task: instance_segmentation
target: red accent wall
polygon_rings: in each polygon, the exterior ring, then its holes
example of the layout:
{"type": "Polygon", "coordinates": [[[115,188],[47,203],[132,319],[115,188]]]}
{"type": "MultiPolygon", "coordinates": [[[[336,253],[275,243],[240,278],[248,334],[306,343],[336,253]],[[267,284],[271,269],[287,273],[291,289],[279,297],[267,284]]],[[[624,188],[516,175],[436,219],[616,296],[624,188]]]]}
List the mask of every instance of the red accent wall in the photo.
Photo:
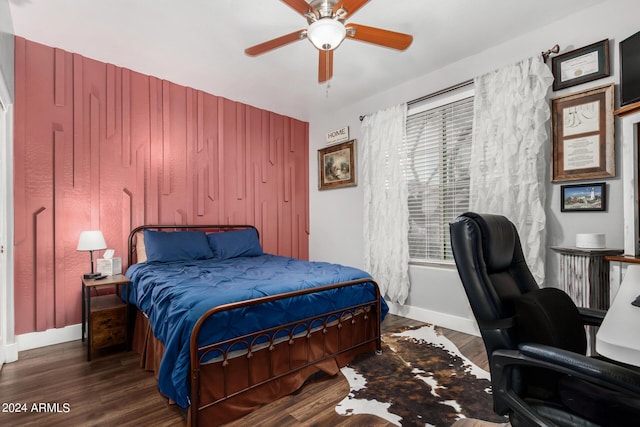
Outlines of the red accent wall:
{"type": "Polygon", "coordinates": [[[259,229],[264,250],[271,253],[308,259],[308,123],[273,113],[98,61],[15,37],[15,127],[14,131],[15,203],[15,292],[16,334],[63,327],[81,322],[81,275],[89,270],[89,253],[75,251],[81,230],[101,229],[108,245],[126,262],[127,236],[132,228],[142,224],[254,224],[259,229]]]}

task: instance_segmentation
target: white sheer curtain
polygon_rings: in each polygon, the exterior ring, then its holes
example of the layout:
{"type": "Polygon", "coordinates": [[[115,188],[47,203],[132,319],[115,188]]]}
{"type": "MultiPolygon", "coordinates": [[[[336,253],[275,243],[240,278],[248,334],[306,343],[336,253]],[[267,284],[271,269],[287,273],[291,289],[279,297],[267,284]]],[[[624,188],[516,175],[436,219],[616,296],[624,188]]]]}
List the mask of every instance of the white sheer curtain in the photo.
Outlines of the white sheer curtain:
{"type": "Polygon", "coordinates": [[[544,280],[545,227],[546,219],[544,208],[546,198],[545,185],[548,178],[549,146],[549,119],[551,115],[547,94],[553,81],[553,75],[540,56],[533,57],[476,78],[474,82],[475,87],[473,127],[473,139],[469,172],[471,180],[470,187],[471,194],[470,211],[501,214],[510,219],[516,226],[527,262],[536,281],[541,284],[544,280]]]}
{"type": "Polygon", "coordinates": [[[545,183],[548,178],[546,166],[548,162],[547,149],[549,142],[548,127],[550,108],[546,97],[553,78],[549,69],[539,55],[476,78],[475,80],[473,140],[470,170],[470,210],[477,212],[501,214],[509,218],[517,227],[527,262],[536,280],[540,283],[544,281],[545,213],[545,183]]]}
{"type": "Polygon", "coordinates": [[[364,228],[365,268],[379,284],[382,295],[393,302],[404,304],[409,292],[408,264],[409,260],[408,237],[408,224],[407,185],[403,170],[406,153],[404,146],[405,125],[407,108],[405,103],[369,115],[362,121],[362,155],[361,164],[363,171],[364,203],[364,228]]]}

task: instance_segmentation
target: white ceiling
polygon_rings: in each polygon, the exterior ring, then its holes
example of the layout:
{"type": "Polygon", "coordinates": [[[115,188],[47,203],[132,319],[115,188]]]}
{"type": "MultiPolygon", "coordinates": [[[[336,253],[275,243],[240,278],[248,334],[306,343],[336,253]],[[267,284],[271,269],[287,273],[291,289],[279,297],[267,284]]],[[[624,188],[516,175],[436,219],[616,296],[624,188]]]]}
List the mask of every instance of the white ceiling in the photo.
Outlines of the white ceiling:
{"type": "Polygon", "coordinates": [[[317,50],[305,39],[256,57],[244,55],[245,48],[306,27],[306,20],[286,4],[275,0],[9,0],[15,34],[28,39],[208,92],[213,94],[308,121],[312,112],[351,103],[489,48],[605,0],[372,0],[347,21],[412,34],[415,40],[406,51],[401,52],[348,39],[334,52],[334,78],[327,84],[317,84],[317,50]]]}

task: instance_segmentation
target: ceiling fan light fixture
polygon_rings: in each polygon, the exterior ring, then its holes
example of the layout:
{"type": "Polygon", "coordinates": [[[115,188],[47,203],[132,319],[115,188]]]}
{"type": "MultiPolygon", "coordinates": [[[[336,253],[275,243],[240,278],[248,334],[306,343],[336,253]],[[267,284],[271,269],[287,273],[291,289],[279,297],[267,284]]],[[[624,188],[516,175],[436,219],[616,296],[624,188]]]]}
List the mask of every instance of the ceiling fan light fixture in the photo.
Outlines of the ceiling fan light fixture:
{"type": "Polygon", "coordinates": [[[316,48],[320,50],[333,50],[339,46],[346,36],[346,30],[343,24],[329,17],[324,17],[310,24],[307,30],[307,37],[316,48]]]}

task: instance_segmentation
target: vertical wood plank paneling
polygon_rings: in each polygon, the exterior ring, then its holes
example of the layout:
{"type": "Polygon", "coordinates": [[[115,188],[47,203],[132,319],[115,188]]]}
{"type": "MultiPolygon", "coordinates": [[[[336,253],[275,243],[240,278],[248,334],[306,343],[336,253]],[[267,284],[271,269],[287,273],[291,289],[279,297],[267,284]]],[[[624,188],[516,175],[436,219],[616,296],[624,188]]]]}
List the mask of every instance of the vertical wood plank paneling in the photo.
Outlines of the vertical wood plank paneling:
{"type": "MultiPolygon", "coordinates": [[[[129,140],[131,157],[128,165],[123,163],[124,170],[122,175],[126,177],[123,184],[131,193],[131,220],[134,227],[141,224],[147,223],[145,203],[148,190],[145,177],[150,175],[149,164],[149,150],[151,129],[150,118],[151,114],[149,77],[122,68],[122,104],[122,129],[129,128],[129,140]]],[[[124,141],[127,138],[123,130],[123,151],[126,145],[124,141]]],[[[127,156],[123,152],[123,159],[127,156]]]]}
{"type": "Polygon", "coordinates": [[[105,99],[106,103],[105,107],[106,113],[106,137],[110,138],[114,135],[116,128],[116,67],[111,64],[106,64],[106,93],[105,99]]]}
{"type": "Polygon", "coordinates": [[[185,204],[187,217],[186,219],[187,223],[193,223],[198,210],[197,205],[198,195],[197,193],[198,189],[197,182],[199,170],[197,166],[197,98],[197,94],[192,88],[186,88],[186,108],[185,127],[184,164],[185,174],[184,195],[187,199],[185,204]],[[192,165],[195,167],[189,168],[185,165],[192,165]]]}
{"type": "Polygon", "coordinates": [[[132,229],[141,224],[152,223],[145,218],[147,210],[145,206],[145,201],[147,198],[147,188],[145,184],[147,174],[149,170],[147,156],[146,157],[147,151],[145,145],[140,145],[136,151],[135,156],[135,172],[133,177],[135,192],[135,198],[132,193],[133,212],[131,213],[132,223],[132,229]]]}
{"type": "Polygon", "coordinates": [[[223,182],[225,167],[225,157],[224,142],[225,116],[224,99],[218,96],[217,101],[217,113],[216,142],[217,148],[214,154],[215,157],[214,162],[216,165],[216,175],[213,179],[215,180],[217,187],[217,199],[220,201],[219,206],[218,218],[221,223],[225,222],[226,212],[223,204],[225,199],[225,195],[226,185],[219,185],[223,182]]]}
{"type": "Polygon", "coordinates": [[[261,148],[261,175],[262,183],[267,183],[268,165],[270,162],[270,116],[268,112],[264,111],[263,110],[261,120],[261,136],[260,140],[261,148]]]}
{"type": "Polygon", "coordinates": [[[54,104],[57,106],[64,106],[65,104],[65,51],[58,49],[54,49],[55,55],[55,63],[54,80],[55,84],[54,91],[54,104]]]}
{"type": "Polygon", "coordinates": [[[293,140],[296,144],[296,159],[295,163],[296,177],[294,180],[295,188],[294,192],[295,196],[295,211],[299,219],[297,231],[298,245],[298,250],[297,257],[303,259],[308,259],[309,255],[308,241],[309,229],[309,164],[308,123],[296,121],[293,133],[293,140]]]}
{"type": "Polygon", "coordinates": [[[80,259],[85,259],[75,249],[76,239],[73,224],[79,223],[75,220],[76,210],[74,205],[73,168],[74,153],[73,140],[73,55],[62,50],[57,60],[64,61],[63,85],[57,87],[65,92],[63,105],[55,105],[52,111],[52,117],[54,132],[54,184],[53,207],[54,275],[53,285],[55,298],[53,327],[63,327],[70,324],[77,324],[80,320],[80,299],[77,291],[79,283],[78,275],[73,274],[80,259]]]}
{"type": "Polygon", "coordinates": [[[64,196],[65,190],[65,160],[66,156],[65,143],[65,133],[61,131],[54,131],[54,214],[54,226],[53,233],[55,264],[54,275],[54,311],[55,315],[54,322],[54,327],[64,327],[66,318],[66,303],[67,299],[65,283],[66,279],[65,251],[66,239],[64,238],[65,222],[64,196]]]}
{"type": "Polygon", "coordinates": [[[146,218],[150,224],[158,224],[160,212],[160,181],[162,161],[163,161],[162,152],[163,139],[162,138],[162,82],[158,79],[151,77],[149,79],[149,88],[150,106],[149,110],[150,118],[150,133],[149,156],[150,161],[149,170],[149,190],[147,194],[146,207],[146,218]]]}
{"type": "Polygon", "coordinates": [[[219,200],[219,178],[219,165],[217,159],[218,150],[219,150],[217,138],[209,138],[207,141],[207,153],[210,167],[208,175],[207,197],[212,201],[219,200]]]}
{"type": "Polygon", "coordinates": [[[269,237],[273,233],[269,233],[270,230],[267,226],[269,219],[269,205],[268,201],[264,200],[260,205],[261,215],[261,221],[262,227],[259,229],[262,231],[261,238],[263,246],[263,250],[268,253],[276,253],[277,246],[275,241],[269,237]]]}
{"type": "Polygon", "coordinates": [[[196,190],[197,196],[197,211],[196,209],[197,216],[201,217],[205,215],[205,210],[206,188],[206,180],[207,168],[202,168],[197,173],[197,186],[196,190]]]}
{"type": "Polygon", "coordinates": [[[283,128],[284,132],[283,141],[284,139],[283,156],[284,177],[283,186],[283,200],[285,203],[291,201],[291,181],[292,177],[291,173],[289,166],[291,162],[291,155],[292,151],[290,147],[291,145],[291,141],[290,126],[286,122],[283,128]]]}
{"type": "Polygon", "coordinates": [[[75,250],[80,231],[91,228],[101,229],[109,246],[126,259],[126,241],[130,229],[144,223],[214,223],[247,222],[257,225],[265,252],[308,257],[308,153],[308,124],[212,95],[15,37],[16,89],[14,147],[15,283],[16,333],[20,334],[78,323],[80,319],[80,296],[79,277],[88,270],[89,254],[75,250]]]}
{"type": "Polygon", "coordinates": [[[84,146],[82,142],[84,139],[84,122],[83,118],[84,112],[83,67],[83,58],[78,55],[73,55],[73,70],[74,80],[73,84],[74,88],[73,95],[73,113],[74,119],[73,121],[74,131],[73,139],[74,153],[73,166],[74,186],[76,186],[76,178],[84,173],[84,167],[85,163],[83,157],[84,146]]]}
{"type": "MultiPolygon", "coordinates": [[[[302,209],[305,220],[305,227],[304,229],[305,233],[304,238],[307,243],[310,232],[310,225],[309,188],[309,161],[308,163],[309,155],[309,123],[301,123],[303,128],[302,133],[297,140],[303,147],[303,159],[305,159],[302,163],[304,168],[302,173],[304,177],[304,194],[301,203],[303,203],[302,209]]],[[[306,252],[306,255],[302,259],[308,259],[308,243],[302,246],[306,252]]]]}
{"type": "Polygon", "coordinates": [[[173,223],[177,225],[183,225],[187,224],[186,220],[186,216],[185,212],[181,209],[176,209],[174,212],[174,218],[173,223]]]}
{"type": "Polygon", "coordinates": [[[91,223],[91,229],[98,229],[100,224],[100,105],[99,100],[93,93],[90,95],[89,116],[90,142],[89,141],[90,159],[90,189],[91,201],[90,205],[91,223]]]}
{"type": "Polygon", "coordinates": [[[34,212],[33,217],[34,228],[33,231],[33,246],[35,249],[34,265],[35,287],[35,315],[36,331],[43,331],[53,326],[53,311],[54,307],[53,288],[53,272],[51,266],[51,256],[53,251],[51,231],[52,227],[51,210],[41,207],[34,212]]]}
{"type": "Polygon", "coordinates": [[[204,144],[205,140],[204,135],[204,93],[198,90],[197,95],[197,152],[199,153],[204,150],[204,144]]]}
{"type": "Polygon", "coordinates": [[[246,196],[246,168],[245,170],[246,158],[245,154],[246,152],[246,125],[245,109],[242,104],[238,103],[236,105],[236,146],[235,161],[236,165],[235,169],[236,175],[236,196],[237,200],[243,200],[246,196]]]}
{"type": "MultiPolygon", "coordinates": [[[[121,242],[127,242],[128,236],[131,230],[136,227],[133,224],[132,212],[133,202],[133,195],[131,191],[126,188],[122,188],[121,210],[122,216],[120,235],[121,242]]],[[[121,252],[121,253],[124,262],[126,263],[127,252],[121,252]]]]}
{"type": "Polygon", "coordinates": [[[132,151],[131,142],[131,89],[131,75],[130,70],[122,69],[121,74],[121,102],[120,106],[121,110],[122,123],[121,150],[121,163],[123,167],[129,167],[131,164],[131,155],[132,151]]]}
{"type": "Polygon", "coordinates": [[[162,195],[167,195],[171,194],[171,110],[171,105],[170,82],[162,81],[162,154],[162,166],[161,170],[162,180],[162,195]]]}

